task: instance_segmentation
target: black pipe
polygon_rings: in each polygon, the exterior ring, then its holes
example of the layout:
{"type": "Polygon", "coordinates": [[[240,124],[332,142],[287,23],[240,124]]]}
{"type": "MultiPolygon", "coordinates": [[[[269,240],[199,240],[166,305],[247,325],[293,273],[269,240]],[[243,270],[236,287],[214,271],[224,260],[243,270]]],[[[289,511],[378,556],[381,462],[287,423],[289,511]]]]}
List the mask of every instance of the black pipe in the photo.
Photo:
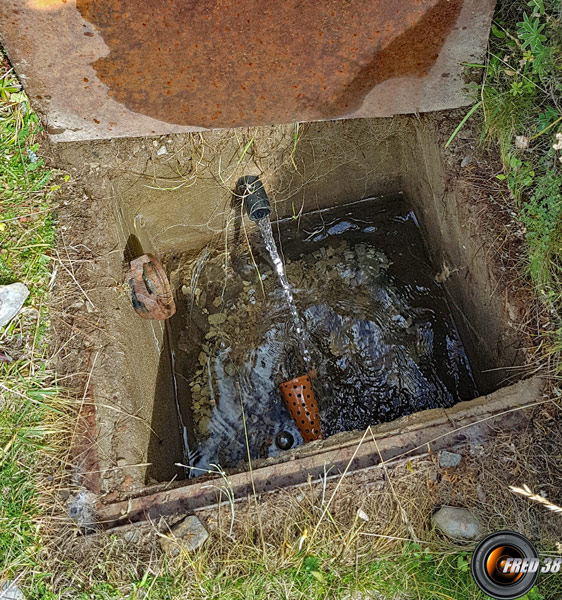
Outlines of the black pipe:
{"type": "Polygon", "coordinates": [[[249,218],[256,222],[269,216],[271,212],[271,206],[268,197],[261,181],[258,176],[252,175],[240,177],[237,183],[236,188],[236,193],[242,200],[249,218]]]}

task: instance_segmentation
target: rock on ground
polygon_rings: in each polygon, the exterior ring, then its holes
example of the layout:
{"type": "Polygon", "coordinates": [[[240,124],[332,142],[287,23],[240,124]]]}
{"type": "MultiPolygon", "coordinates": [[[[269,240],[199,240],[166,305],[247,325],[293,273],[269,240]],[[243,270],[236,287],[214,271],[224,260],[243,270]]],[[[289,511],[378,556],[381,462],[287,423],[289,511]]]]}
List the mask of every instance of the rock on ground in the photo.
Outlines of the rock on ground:
{"type": "Polygon", "coordinates": [[[172,557],[177,556],[182,548],[192,552],[201,546],[206,541],[209,536],[207,531],[197,516],[192,515],[187,517],[179,523],[173,526],[170,533],[160,539],[160,544],[165,553],[172,557]]]}
{"type": "Polygon", "coordinates": [[[28,288],[23,283],[12,283],[14,284],[0,286],[0,326],[3,326],[10,322],[12,318],[16,316],[22,307],[29,294],[28,288]]]}
{"type": "Polygon", "coordinates": [[[444,450],[439,453],[439,466],[442,468],[453,468],[458,466],[462,459],[462,455],[444,450]]]}
{"type": "Polygon", "coordinates": [[[70,517],[83,529],[90,531],[94,531],[96,527],[96,522],[97,522],[95,510],[97,499],[94,493],[84,490],[80,490],[76,495],[69,498],[67,505],[67,510],[70,517]]]}
{"type": "Polygon", "coordinates": [[[482,527],[476,518],[468,509],[455,507],[445,506],[440,509],[433,515],[432,520],[435,526],[443,533],[452,539],[461,540],[474,540],[482,537],[482,527]]]}
{"type": "Polygon", "coordinates": [[[0,600],[25,600],[25,596],[21,590],[14,582],[7,581],[0,584],[0,600]]]}

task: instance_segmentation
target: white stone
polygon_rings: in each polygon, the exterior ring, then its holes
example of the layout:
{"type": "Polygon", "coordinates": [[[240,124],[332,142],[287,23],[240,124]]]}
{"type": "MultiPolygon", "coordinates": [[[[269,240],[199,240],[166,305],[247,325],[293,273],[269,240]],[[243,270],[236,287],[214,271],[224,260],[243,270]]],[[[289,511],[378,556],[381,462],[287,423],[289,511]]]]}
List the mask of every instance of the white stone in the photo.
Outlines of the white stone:
{"type": "Polygon", "coordinates": [[[444,450],[439,453],[439,466],[442,468],[453,468],[458,466],[462,460],[462,456],[459,454],[447,451],[448,450],[444,450]]]}
{"type": "Polygon", "coordinates": [[[14,283],[12,284],[0,286],[0,327],[5,325],[11,321],[20,311],[25,301],[29,295],[29,290],[23,283],[14,283]]]}
{"type": "Polygon", "coordinates": [[[21,590],[16,584],[15,582],[5,581],[0,586],[0,600],[25,600],[25,596],[21,590]]]}
{"type": "Polygon", "coordinates": [[[435,526],[443,533],[452,539],[461,540],[473,540],[481,538],[483,533],[480,523],[476,518],[468,509],[456,507],[444,506],[433,515],[432,520],[435,526]]]}
{"type": "Polygon", "coordinates": [[[358,509],[357,514],[358,518],[366,522],[369,521],[369,517],[368,516],[362,509],[358,509]]]}
{"type": "Polygon", "coordinates": [[[177,556],[182,548],[192,552],[202,546],[209,536],[207,531],[197,516],[191,515],[172,527],[171,532],[160,538],[160,544],[164,552],[169,556],[177,556]]]}

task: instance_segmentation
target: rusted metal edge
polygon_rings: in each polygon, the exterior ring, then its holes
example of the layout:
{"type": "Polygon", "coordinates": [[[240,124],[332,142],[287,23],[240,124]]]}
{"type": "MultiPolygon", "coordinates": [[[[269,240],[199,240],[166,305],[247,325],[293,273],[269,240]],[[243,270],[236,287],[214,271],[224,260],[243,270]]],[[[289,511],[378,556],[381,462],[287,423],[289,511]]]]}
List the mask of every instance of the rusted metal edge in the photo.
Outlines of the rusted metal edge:
{"type": "Polygon", "coordinates": [[[171,0],[159,3],[134,0],[3,0],[0,4],[1,40],[37,111],[43,114],[47,131],[53,141],[71,141],[129,136],[145,136],[223,128],[359,117],[377,117],[460,107],[472,102],[466,88],[464,63],[480,62],[485,52],[495,0],[345,0],[315,2],[258,0],[209,2],[193,0],[171,0]]]}
{"type": "Polygon", "coordinates": [[[98,524],[106,529],[150,519],[190,513],[216,504],[221,501],[221,489],[228,490],[235,500],[242,500],[253,494],[261,494],[285,488],[297,486],[322,476],[327,472],[332,476],[366,469],[387,461],[427,452],[428,445],[435,451],[465,442],[476,435],[482,440],[489,438],[501,417],[502,429],[515,429],[524,422],[520,409],[546,401],[541,399],[542,380],[537,377],[513,385],[475,400],[461,403],[450,409],[438,409],[426,412],[426,416],[431,413],[424,426],[409,429],[397,428],[380,436],[372,429],[364,434],[361,442],[352,446],[332,448],[320,453],[279,464],[270,465],[247,472],[234,474],[225,479],[220,477],[107,505],[98,506],[98,524]]]}

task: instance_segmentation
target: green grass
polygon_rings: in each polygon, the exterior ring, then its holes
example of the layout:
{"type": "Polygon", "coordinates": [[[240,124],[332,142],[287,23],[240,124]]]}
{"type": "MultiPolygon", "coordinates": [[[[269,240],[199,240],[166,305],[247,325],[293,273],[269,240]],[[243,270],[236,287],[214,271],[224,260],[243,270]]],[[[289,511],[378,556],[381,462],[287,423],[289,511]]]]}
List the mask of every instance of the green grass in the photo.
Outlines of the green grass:
{"type": "MultiPolygon", "coordinates": [[[[308,555],[297,557],[294,566],[274,571],[265,564],[258,561],[252,563],[244,576],[195,577],[192,571],[173,576],[166,571],[158,575],[148,572],[139,580],[125,584],[97,578],[88,587],[59,590],[64,597],[87,599],[124,599],[135,600],[148,597],[154,600],[178,600],[183,598],[213,600],[316,600],[334,599],[349,600],[353,598],[379,598],[383,600],[421,599],[426,600],[490,600],[477,587],[470,573],[468,552],[435,553],[416,544],[407,543],[400,552],[352,566],[334,563],[332,558],[308,555]]],[[[559,597],[562,589],[555,575],[546,580],[539,579],[539,586],[532,589],[522,600],[552,600],[559,597]]],[[[39,585],[36,589],[37,598],[48,600],[56,598],[46,587],[39,585]]]]}
{"type": "Polygon", "coordinates": [[[477,90],[477,108],[482,108],[484,117],[483,138],[498,145],[505,171],[496,175],[499,180],[505,181],[512,195],[512,204],[525,232],[527,244],[527,273],[545,306],[541,344],[543,356],[550,358],[550,366],[556,375],[562,375],[562,165],[560,158],[562,151],[554,149],[556,134],[562,132],[562,8],[560,0],[500,0],[497,6],[489,46],[488,62],[484,67],[485,77],[483,86],[477,90]],[[517,148],[515,136],[522,136],[521,141],[529,148],[517,148]]]}
{"type": "Polygon", "coordinates": [[[57,395],[52,376],[46,366],[47,350],[45,336],[48,326],[46,302],[50,275],[50,250],[53,246],[55,231],[50,207],[56,187],[51,182],[51,173],[37,156],[38,148],[35,137],[39,129],[37,117],[31,112],[29,102],[5,64],[0,71],[0,285],[20,281],[28,286],[30,295],[22,312],[6,327],[0,329],[0,349],[13,358],[13,362],[0,362],[0,578],[11,578],[28,572],[36,566],[36,556],[40,541],[37,524],[39,509],[35,474],[48,453],[42,453],[53,422],[50,416],[53,412],[57,395]]]}

